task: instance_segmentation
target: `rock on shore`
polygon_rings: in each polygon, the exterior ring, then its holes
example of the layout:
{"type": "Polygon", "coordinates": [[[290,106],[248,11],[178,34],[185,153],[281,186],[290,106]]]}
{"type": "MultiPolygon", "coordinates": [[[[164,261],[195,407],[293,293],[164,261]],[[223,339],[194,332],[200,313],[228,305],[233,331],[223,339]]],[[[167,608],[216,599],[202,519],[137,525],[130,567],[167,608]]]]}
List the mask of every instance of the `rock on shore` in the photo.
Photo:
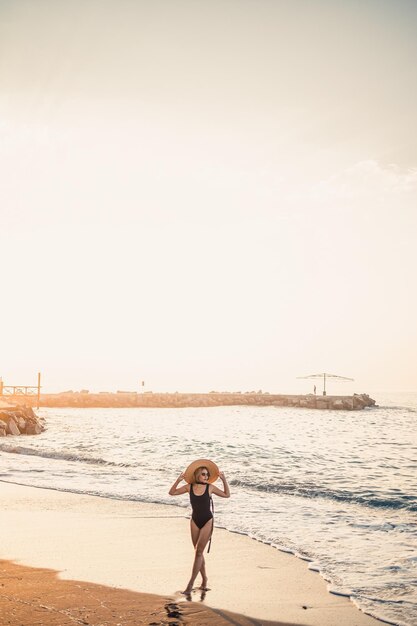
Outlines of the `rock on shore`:
{"type": "Polygon", "coordinates": [[[0,438],[10,434],[16,436],[23,435],[32,435],[39,434],[45,430],[44,424],[35,414],[32,408],[19,406],[0,406],[0,438]]]}

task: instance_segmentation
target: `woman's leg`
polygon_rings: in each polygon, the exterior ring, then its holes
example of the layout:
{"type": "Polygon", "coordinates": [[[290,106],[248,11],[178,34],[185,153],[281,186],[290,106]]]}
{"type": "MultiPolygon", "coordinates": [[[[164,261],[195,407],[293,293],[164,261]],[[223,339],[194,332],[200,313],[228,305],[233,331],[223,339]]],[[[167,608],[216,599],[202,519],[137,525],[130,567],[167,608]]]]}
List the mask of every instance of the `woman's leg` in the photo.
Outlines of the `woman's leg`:
{"type": "Polygon", "coordinates": [[[200,569],[200,571],[202,578],[202,582],[200,588],[202,590],[207,590],[208,579],[205,567],[205,561],[204,554],[202,560],[202,565],[200,569]]]}
{"type": "MultiPolygon", "coordinates": [[[[191,577],[184,592],[185,593],[191,593],[195,580],[199,572],[204,564],[204,555],[203,557],[204,550],[210,538],[212,530],[213,523],[213,519],[210,519],[199,532],[199,536],[195,545],[195,557],[191,577]]],[[[205,567],[204,570],[205,573],[205,567]]]]}
{"type": "MultiPolygon", "coordinates": [[[[200,530],[191,518],[190,523],[191,535],[194,548],[195,548],[200,534],[200,530]]],[[[203,555],[202,565],[200,571],[202,578],[202,583],[200,589],[206,589],[207,587],[208,580],[205,568],[205,560],[203,555]]]]}
{"type": "Polygon", "coordinates": [[[193,546],[195,547],[197,543],[200,531],[200,530],[191,517],[190,524],[191,535],[193,546]]]}

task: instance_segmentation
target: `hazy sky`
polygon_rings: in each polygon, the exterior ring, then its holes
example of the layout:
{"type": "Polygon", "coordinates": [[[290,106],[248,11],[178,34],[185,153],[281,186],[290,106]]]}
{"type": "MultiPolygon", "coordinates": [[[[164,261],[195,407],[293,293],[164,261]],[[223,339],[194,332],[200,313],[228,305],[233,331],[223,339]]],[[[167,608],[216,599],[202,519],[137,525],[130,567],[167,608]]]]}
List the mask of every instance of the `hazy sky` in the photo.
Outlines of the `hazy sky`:
{"type": "Polygon", "coordinates": [[[331,385],[328,391],[417,390],[417,122],[417,2],[402,0],[48,0],[0,0],[0,195],[1,327],[0,374],[7,384],[35,384],[37,371],[42,371],[45,389],[135,389],[142,378],[150,390],[194,391],[229,390],[310,391],[310,382],[297,381],[296,376],[324,371],[355,378],[354,385],[331,385]]]}

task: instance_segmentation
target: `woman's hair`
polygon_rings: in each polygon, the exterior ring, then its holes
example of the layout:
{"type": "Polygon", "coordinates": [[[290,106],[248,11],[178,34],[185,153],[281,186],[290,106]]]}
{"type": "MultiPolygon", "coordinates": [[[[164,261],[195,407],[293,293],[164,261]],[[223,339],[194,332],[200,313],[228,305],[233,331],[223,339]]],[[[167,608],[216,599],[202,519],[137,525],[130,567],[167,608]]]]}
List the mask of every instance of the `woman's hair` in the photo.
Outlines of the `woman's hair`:
{"type": "Polygon", "coordinates": [[[199,466],[194,472],[194,482],[198,482],[199,475],[201,471],[202,470],[206,470],[208,475],[208,480],[210,477],[210,473],[209,469],[205,466],[199,466]]]}

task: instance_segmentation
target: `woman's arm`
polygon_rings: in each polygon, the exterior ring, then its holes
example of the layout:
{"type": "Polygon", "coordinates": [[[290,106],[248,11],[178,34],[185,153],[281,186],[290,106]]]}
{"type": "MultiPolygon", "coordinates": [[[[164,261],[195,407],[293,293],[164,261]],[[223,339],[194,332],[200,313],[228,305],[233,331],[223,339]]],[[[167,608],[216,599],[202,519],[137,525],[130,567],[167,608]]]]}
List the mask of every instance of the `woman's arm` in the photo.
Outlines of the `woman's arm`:
{"type": "Polygon", "coordinates": [[[181,473],[172,486],[169,491],[169,495],[174,496],[183,494],[189,491],[189,485],[187,484],[179,488],[177,488],[178,484],[183,480],[184,480],[184,473],[181,473]]]}
{"type": "Polygon", "coordinates": [[[225,498],[229,498],[230,496],[230,490],[227,481],[223,472],[220,472],[219,475],[220,478],[223,482],[223,491],[215,486],[211,484],[211,493],[213,493],[221,497],[225,498]]]}

